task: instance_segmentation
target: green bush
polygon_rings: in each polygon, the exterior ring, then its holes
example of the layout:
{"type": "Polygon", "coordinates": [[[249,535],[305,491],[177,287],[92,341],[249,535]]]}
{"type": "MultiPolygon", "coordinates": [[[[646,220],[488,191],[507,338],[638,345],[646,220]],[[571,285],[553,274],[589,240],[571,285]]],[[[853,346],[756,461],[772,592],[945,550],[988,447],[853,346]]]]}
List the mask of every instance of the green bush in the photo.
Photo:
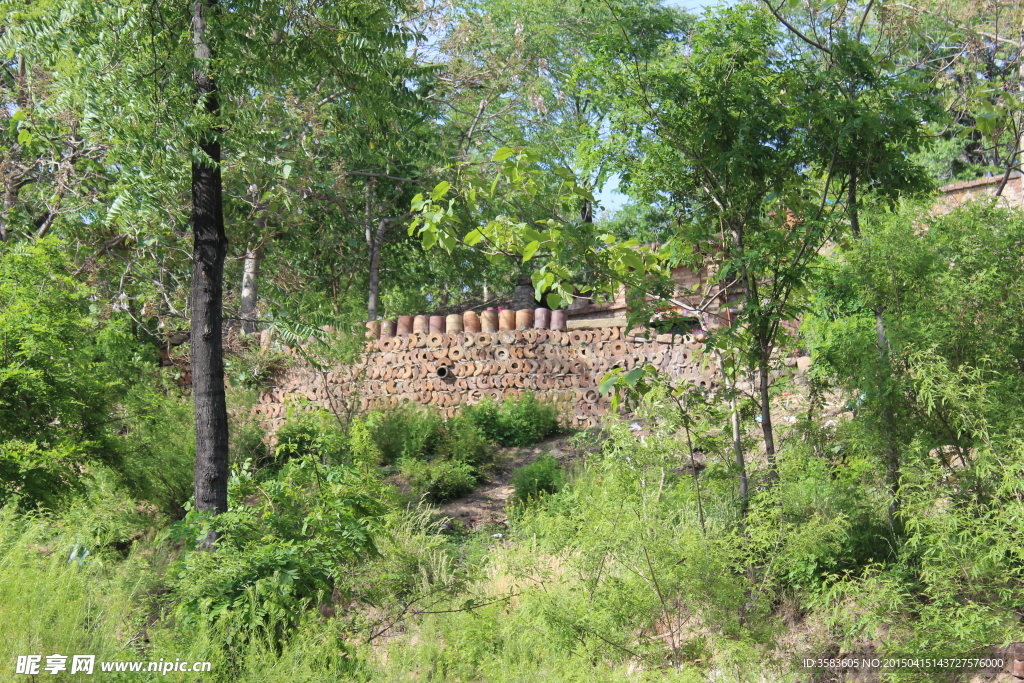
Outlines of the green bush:
{"type": "Polygon", "coordinates": [[[554,406],[540,402],[532,393],[524,393],[517,400],[499,403],[486,399],[477,405],[464,407],[463,417],[478,426],[487,438],[502,445],[519,447],[533,444],[557,432],[559,428],[557,411],[554,406]]]}
{"type": "Polygon", "coordinates": [[[428,461],[408,459],[401,461],[400,470],[403,476],[408,480],[411,490],[418,495],[426,494],[436,502],[442,502],[465,495],[473,491],[477,483],[477,474],[475,468],[468,463],[456,460],[441,459],[428,461]]]}
{"type": "Polygon", "coordinates": [[[444,421],[437,412],[408,403],[388,411],[374,411],[367,417],[367,422],[371,429],[373,441],[379,449],[383,460],[382,464],[388,465],[397,463],[400,459],[422,457],[426,443],[444,421]]]}
{"type": "Polygon", "coordinates": [[[322,408],[299,416],[290,415],[288,420],[276,431],[277,443],[269,460],[253,463],[258,467],[264,468],[271,472],[276,471],[288,461],[313,457],[323,464],[346,462],[349,451],[349,443],[344,428],[335,417],[322,408]]]}
{"type": "Polygon", "coordinates": [[[474,423],[463,418],[451,418],[438,425],[425,442],[423,456],[433,459],[448,459],[463,462],[475,466],[482,464],[490,459],[491,447],[482,430],[474,423]]]}
{"type": "MultiPolygon", "coordinates": [[[[390,412],[374,411],[365,419],[365,424],[382,464],[393,464],[405,459],[453,459],[476,465],[489,460],[490,446],[485,433],[472,421],[462,418],[444,419],[434,410],[412,405],[404,405],[390,412]]],[[[365,451],[369,448],[365,443],[357,447],[365,451]]]]}
{"type": "Polygon", "coordinates": [[[564,473],[557,459],[549,454],[543,454],[531,463],[515,470],[511,479],[514,490],[513,499],[516,503],[524,504],[540,499],[543,495],[556,493],[562,486],[565,480],[564,473]]]}
{"type": "Polygon", "coordinates": [[[219,628],[228,646],[244,643],[259,633],[279,641],[300,625],[304,612],[331,597],[340,568],[360,563],[377,553],[375,535],[385,508],[380,499],[386,490],[376,478],[351,466],[323,465],[315,455],[307,454],[284,463],[273,477],[258,480],[250,466],[243,466],[231,477],[229,489],[230,509],[212,520],[194,512],[173,529],[176,537],[190,548],[212,523],[220,535],[216,552],[190,551],[181,561],[172,584],[175,618],[185,626],[219,628]]]}
{"type": "Polygon", "coordinates": [[[195,458],[194,413],[190,399],[177,395],[177,387],[169,387],[166,395],[151,391],[148,387],[137,387],[130,394],[127,407],[130,412],[121,429],[125,434],[123,442],[125,483],[134,496],[152,503],[169,516],[179,519],[184,516],[186,504],[193,492],[195,458]]]}
{"type": "Polygon", "coordinates": [[[116,421],[110,418],[142,362],[155,360],[152,348],[137,343],[130,333],[126,318],[103,319],[100,308],[90,301],[94,291],[70,277],[71,264],[61,243],[51,237],[32,243],[0,244],[0,504],[16,494],[22,506],[55,506],[69,493],[83,490],[81,472],[93,462],[117,467],[120,463],[120,450],[116,435],[116,421]]]}

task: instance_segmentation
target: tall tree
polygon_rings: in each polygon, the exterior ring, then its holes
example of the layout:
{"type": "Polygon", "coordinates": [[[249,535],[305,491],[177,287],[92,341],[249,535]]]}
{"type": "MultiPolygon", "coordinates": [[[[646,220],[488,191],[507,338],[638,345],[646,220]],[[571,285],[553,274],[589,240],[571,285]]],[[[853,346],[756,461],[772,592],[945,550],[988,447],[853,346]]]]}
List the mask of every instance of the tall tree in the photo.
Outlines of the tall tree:
{"type": "MultiPolygon", "coordinates": [[[[194,58],[193,77],[197,106],[208,120],[197,145],[203,154],[192,160],[191,197],[191,222],[193,233],[193,265],[190,300],[192,337],[191,347],[196,435],[195,508],[202,512],[221,513],[227,511],[228,447],[228,424],[224,380],[222,333],[223,275],[228,243],[225,234],[220,142],[217,138],[220,109],[216,81],[212,71],[214,54],[211,48],[209,22],[217,0],[194,0],[192,11],[194,58]]],[[[205,542],[210,545],[216,537],[210,535],[205,542]]]]}
{"type": "MultiPolygon", "coordinates": [[[[103,150],[103,171],[115,177],[103,197],[109,204],[79,208],[78,219],[84,230],[119,231],[120,244],[152,245],[163,240],[173,249],[186,215],[192,233],[191,284],[188,304],[192,327],[193,380],[197,429],[196,509],[216,513],[226,509],[228,439],[222,360],[223,282],[229,224],[238,205],[226,197],[224,176],[245,175],[246,167],[274,167],[287,178],[284,160],[262,155],[266,132],[246,125],[259,103],[343,99],[359,91],[356,85],[379,77],[380,53],[404,48],[411,34],[395,23],[401,8],[397,3],[371,1],[350,3],[312,2],[219,4],[214,0],[197,0],[184,12],[155,3],[144,8],[129,4],[74,0],[23,9],[4,4],[19,21],[4,32],[4,45],[39,66],[35,73],[60,94],[62,105],[86,114],[76,130],[88,147],[103,150]]],[[[162,278],[149,277],[144,260],[131,264],[131,271],[163,287],[162,278]]],[[[302,129],[298,148],[309,133],[302,129]]]]}

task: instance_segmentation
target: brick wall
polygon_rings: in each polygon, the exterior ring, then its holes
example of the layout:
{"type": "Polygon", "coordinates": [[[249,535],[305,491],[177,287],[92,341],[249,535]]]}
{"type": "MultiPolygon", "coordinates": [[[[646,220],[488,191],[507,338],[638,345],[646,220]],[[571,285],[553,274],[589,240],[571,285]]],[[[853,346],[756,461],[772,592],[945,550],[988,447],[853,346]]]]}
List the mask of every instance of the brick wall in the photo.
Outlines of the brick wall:
{"type": "Polygon", "coordinates": [[[520,330],[512,332],[409,335],[368,341],[365,359],[357,365],[339,367],[323,373],[301,363],[279,375],[275,385],[262,394],[254,410],[271,431],[282,425],[289,403],[301,406],[306,398],[306,410],[319,406],[340,411],[345,404],[362,411],[393,406],[406,402],[437,406],[444,416],[452,417],[462,405],[477,403],[485,397],[514,398],[526,391],[560,404],[572,427],[593,427],[609,409],[609,399],[599,394],[597,385],[606,372],[617,366],[627,369],[650,362],[671,376],[707,386],[717,386],[717,367],[703,352],[703,345],[689,335],[628,336],[620,326],[590,330],[520,330]],[[438,369],[443,367],[447,378],[438,377],[438,369]]]}

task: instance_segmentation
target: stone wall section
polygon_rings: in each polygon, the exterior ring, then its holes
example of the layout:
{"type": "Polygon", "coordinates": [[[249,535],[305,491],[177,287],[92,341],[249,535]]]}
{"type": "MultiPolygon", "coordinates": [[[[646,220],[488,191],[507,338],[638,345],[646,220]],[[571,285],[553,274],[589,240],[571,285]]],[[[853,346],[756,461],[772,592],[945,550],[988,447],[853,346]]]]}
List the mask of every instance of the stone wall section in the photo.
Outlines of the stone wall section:
{"type": "MultiPolygon", "coordinates": [[[[988,196],[994,196],[1002,180],[1002,175],[990,177],[946,185],[939,189],[940,194],[935,205],[934,213],[942,214],[951,211],[968,201],[988,196]]],[[[1004,206],[1018,208],[1024,207],[1024,191],[1021,174],[1012,172],[1000,197],[999,203],[1004,206]]]]}
{"type": "Polygon", "coordinates": [[[629,369],[649,362],[672,377],[714,388],[718,384],[717,368],[713,358],[703,352],[703,344],[690,335],[660,335],[655,337],[627,334],[621,326],[596,329],[566,331],[529,329],[494,333],[412,334],[367,341],[363,362],[321,372],[301,362],[280,374],[275,385],[263,393],[253,410],[272,432],[283,424],[290,403],[299,411],[322,407],[332,411],[384,409],[408,402],[437,407],[445,418],[455,416],[460,406],[478,403],[486,397],[511,400],[524,392],[534,392],[539,398],[558,404],[571,427],[594,427],[610,408],[610,399],[597,391],[601,378],[614,367],[629,369]]]}

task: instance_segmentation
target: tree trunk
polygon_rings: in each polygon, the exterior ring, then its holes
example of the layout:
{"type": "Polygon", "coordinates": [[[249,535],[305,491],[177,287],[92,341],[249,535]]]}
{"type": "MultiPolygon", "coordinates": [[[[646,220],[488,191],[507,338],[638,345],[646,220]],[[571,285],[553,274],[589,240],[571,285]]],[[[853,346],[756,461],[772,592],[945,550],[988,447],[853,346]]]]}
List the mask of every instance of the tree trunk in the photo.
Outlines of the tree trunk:
{"type": "MultiPolygon", "coordinates": [[[[888,514],[891,528],[898,534],[902,534],[902,527],[899,517],[899,511],[901,506],[900,493],[900,460],[898,451],[893,440],[895,429],[895,418],[887,396],[881,396],[882,406],[882,416],[886,434],[886,479],[890,495],[888,514]]],[[[881,360],[886,377],[892,377],[892,372],[890,364],[890,347],[886,333],[883,314],[884,306],[875,306],[875,313],[877,341],[881,360]]]]}
{"type": "MultiPolygon", "coordinates": [[[[191,221],[194,240],[191,291],[191,349],[194,405],[196,425],[195,507],[200,512],[222,513],[227,510],[228,455],[228,425],[224,384],[222,337],[223,270],[227,247],[224,225],[219,143],[215,131],[210,131],[198,142],[205,158],[193,162],[191,186],[192,204],[191,221]]],[[[217,0],[200,0],[193,3],[192,24],[196,66],[193,76],[197,99],[210,117],[220,114],[215,79],[208,73],[212,52],[206,41],[207,15],[217,0]]],[[[216,540],[216,534],[212,531],[199,544],[210,549],[216,540]]]]}
{"type": "MultiPolygon", "coordinates": [[[[769,478],[772,482],[778,478],[775,454],[774,434],[771,416],[770,395],[770,360],[772,349],[771,325],[763,319],[765,313],[761,307],[757,282],[744,263],[742,271],[745,289],[746,306],[757,306],[756,318],[748,318],[751,333],[757,346],[758,356],[757,366],[761,409],[761,427],[769,470],[769,478]]],[[[742,252],[742,239],[738,244],[742,252]]]]}
{"type": "Polygon", "coordinates": [[[851,232],[855,239],[859,239],[860,235],[859,217],[859,213],[857,205],[857,172],[855,168],[850,171],[850,183],[848,193],[848,209],[850,222],[851,232]]]}
{"type": "Polygon", "coordinates": [[[735,380],[729,373],[725,366],[723,358],[719,350],[715,348],[715,353],[725,381],[730,403],[730,421],[732,436],[732,443],[738,472],[741,507],[741,517],[745,517],[747,512],[749,496],[748,487],[748,478],[745,463],[745,457],[742,439],[738,402],[736,397],[735,380]]]}
{"type": "Polygon", "coordinates": [[[376,320],[379,312],[379,282],[380,256],[384,239],[386,234],[388,223],[387,219],[380,219],[375,232],[368,241],[370,252],[368,298],[368,320],[376,320]]]}
{"type": "MultiPolygon", "coordinates": [[[[738,403],[736,395],[735,377],[730,375],[720,350],[715,347],[714,352],[726,384],[726,389],[729,396],[730,410],[730,421],[732,442],[738,473],[741,508],[741,517],[745,518],[747,512],[749,499],[747,470],[745,464],[745,455],[743,446],[738,403]]],[[[704,314],[698,313],[701,324],[705,331],[711,327],[704,314]]]]}
{"type": "Polygon", "coordinates": [[[244,261],[243,268],[240,311],[241,327],[244,333],[248,335],[254,335],[257,330],[256,310],[258,301],[259,273],[264,254],[264,247],[262,243],[247,249],[244,261]]]}
{"type": "Polygon", "coordinates": [[[761,426],[766,452],[766,457],[769,467],[769,477],[774,480],[778,478],[778,474],[775,455],[776,453],[770,403],[770,368],[769,363],[770,353],[770,349],[763,351],[759,359],[758,369],[759,379],[759,391],[761,406],[761,426]]]}
{"type": "MultiPolygon", "coordinates": [[[[0,214],[0,242],[6,242],[10,237],[7,226],[9,217],[18,199],[18,195],[23,179],[21,174],[14,172],[4,175],[4,198],[2,210],[0,214]]],[[[19,107],[23,108],[28,106],[27,83],[27,72],[24,55],[19,55],[17,62],[16,93],[15,100],[19,107]]],[[[16,144],[11,147],[11,157],[9,163],[11,169],[17,168],[19,164],[21,145],[16,144]]]]}
{"type": "Polygon", "coordinates": [[[536,307],[537,303],[534,297],[535,292],[531,278],[526,275],[518,279],[514,292],[511,308],[516,311],[526,309],[532,309],[536,307]]]}

